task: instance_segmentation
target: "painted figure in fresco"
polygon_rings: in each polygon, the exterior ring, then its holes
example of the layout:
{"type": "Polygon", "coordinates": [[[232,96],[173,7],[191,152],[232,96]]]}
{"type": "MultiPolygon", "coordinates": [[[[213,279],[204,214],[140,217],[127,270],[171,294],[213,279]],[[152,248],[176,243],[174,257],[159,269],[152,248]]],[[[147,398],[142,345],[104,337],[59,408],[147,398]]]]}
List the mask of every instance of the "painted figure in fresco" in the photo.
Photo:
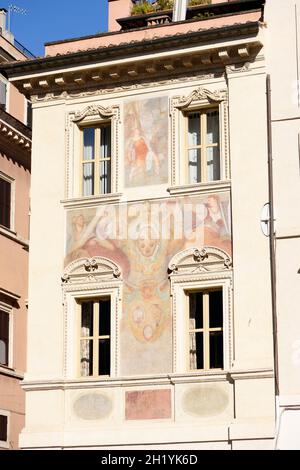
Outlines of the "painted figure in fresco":
{"type": "MultiPolygon", "coordinates": [[[[129,275],[130,267],[130,263],[121,247],[122,241],[118,239],[118,234],[114,233],[115,225],[111,215],[104,207],[93,217],[89,224],[85,223],[80,234],[80,238],[78,238],[78,234],[76,231],[77,239],[73,234],[69,242],[69,253],[66,259],[66,264],[67,264],[77,259],[86,257],[89,258],[96,256],[100,256],[110,259],[122,267],[123,276],[126,277],[129,275]]],[[[85,220],[82,214],[76,218],[85,220]]],[[[73,233],[77,226],[73,224],[73,233]]]]}
{"type": "Polygon", "coordinates": [[[140,226],[137,240],[129,241],[130,248],[131,270],[130,275],[127,281],[127,287],[125,295],[128,308],[127,322],[136,339],[141,342],[152,342],[160,337],[169,319],[169,286],[167,280],[167,270],[169,255],[170,241],[161,239],[159,236],[153,235],[155,228],[152,226],[140,226]]]}
{"type": "Polygon", "coordinates": [[[167,200],[158,204],[159,215],[149,220],[152,205],[148,203],[127,205],[125,213],[128,221],[128,237],[121,238],[115,225],[115,216],[110,212],[109,207],[99,209],[87,224],[83,213],[72,218],[72,232],[70,236],[69,254],[66,261],[68,263],[80,257],[102,256],[110,259],[118,264],[121,268],[124,285],[123,291],[124,295],[122,328],[131,331],[136,340],[142,343],[153,343],[160,337],[171,320],[168,272],[168,264],[171,258],[180,251],[192,246],[200,248],[205,245],[219,247],[230,254],[231,250],[230,229],[228,225],[228,201],[222,201],[218,195],[210,195],[206,199],[188,197],[175,200],[167,200]],[[178,235],[175,231],[178,225],[183,225],[175,219],[180,213],[184,221],[184,209],[188,212],[188,222],[183,233],[178,235]],[[163,230],[169,223],[170,233],[163,234],[163,230]]]}
{"type": "Polygon", "coordinates": [[[159,173],[159,161],[156,155],[151,148],[149,143],[146,143],[145,137],[141,135],[140,130],[136,128],[128,146],[128,152],[126,156],[130,170],[129,171],[129,182],[132,183],[139,181],[142,183],[144,178],[148,175],[149,176],[157,176],[159,173]]]}
{"type": "Polygon", "coordinates": [[[168,101],[166,97],[145,100],[133,101],[126,103],[125,108],[124,144],[125,150],[125,183],[126,187],[142,186],[167,182],[168,176],[168,116],[167,112],[168,108],[168,101]]]}
{"type": "Polygon", "coordinates": [[[231,253],[231,242],[230,229],[227,222],[228,212],[227,214],[228,209],[225,205],[220,202],[220,198],[216,195],[211,195],[207,197],[206,204],[206,216],[204,220],[204,241],[205,245],[211,246],[215,246],[221,248],[229,254],[231,253]]]}

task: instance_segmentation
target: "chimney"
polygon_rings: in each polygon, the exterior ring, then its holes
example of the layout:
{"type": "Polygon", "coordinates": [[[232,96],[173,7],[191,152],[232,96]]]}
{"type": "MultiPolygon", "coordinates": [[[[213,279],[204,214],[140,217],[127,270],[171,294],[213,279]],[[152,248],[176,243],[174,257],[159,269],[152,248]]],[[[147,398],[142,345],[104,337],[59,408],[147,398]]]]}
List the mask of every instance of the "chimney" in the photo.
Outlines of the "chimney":
{"type": "Polygon", "coordinates": [[[14,37],[12,33],[8,31],[6,27],[7,19],[7,10],[4,8],[0,8],[0,34],[10,42],[13,44],[14,44],[14,37]]]}
{"type": "Polygon", "coordinates": [[[0,11],[0,21],[1,35],[5,30],[6,32],[6,24],[7,10],[3,8],[1,8],[0,11]]]}
{"type": "Polygon", "coordinates": [[[173,13],[173,22],[182,21],[186,19],[186,13],[188,4],[188,0],[174,0],[173,13]]]}
{"type": "Polygon", "coordinates": [[[109,4],[109,12],[108,31],[116,31],[120,30],[120,25],[115,21],[119,18],[126,17],[130,15],[131,9],[133,5],[133,1],[131,0],[108,0],[109,4]]]}

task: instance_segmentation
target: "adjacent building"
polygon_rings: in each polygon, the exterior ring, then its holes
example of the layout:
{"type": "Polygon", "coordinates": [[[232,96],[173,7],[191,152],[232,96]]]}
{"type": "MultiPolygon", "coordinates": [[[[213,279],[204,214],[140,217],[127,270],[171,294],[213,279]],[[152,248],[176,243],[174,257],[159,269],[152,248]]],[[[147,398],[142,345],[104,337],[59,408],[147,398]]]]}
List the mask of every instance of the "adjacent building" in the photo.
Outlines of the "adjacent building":
{"type": "Polygon", "coordinates": [[[26,342],[27,320],[28,274],[29,222],[29,201],[31,154],[30,106],[27,99],[3,76],[2,67],[8,62],[24,61],[29,57],[29,53],[15,40],[12,34],[6,28],[6,9],[0,9],[0,449],[18,449],[19,434],[24,426],[25,402],[24,392],[19,383],[23,379],[26,368],[26,342]]]}
{"type": "Polygon", "coordinates": [[[22,386],[26,393],[26,423],[19,442],[22,449],[177,449],[268,449],[288,446],[290,439],[280,432],[298,417],[298,349],[296,308],[298,275],[297,257],[292,255],[297,247],[298,102],[285,108],[291,82],[298,94],[297,15],[298,1],[283,2],[254,0],[213,1],[187,7],[186,20],[173,22],[171,10],[157,10],[132,16],[132,0],[109,0],[110,32],[46,44],[45,58],[22,61],[4,67],[11,84],[32,101],[34,125],[29,284],[28,341],[27,372],[22,386]],[[285,14],[294,27],[285,38],[294,55],[287,67],[287,82],[279,80],[286,48],[280,49],[278,30],[285,14]],[[276,240],[262,229],[262,209],[269,202],[276,218],[276,240]],[[272,109],[268,104],[268,75],[271,75],[272,109]],[[294,309],[289,307],[294,295],[294,309]]]}
{"type": "Polygon", "coordinates": [[[298,311],[299,300],[300,265],[298,256],[300,231],[299,207],[300,201],[298,192],[300,169],[300,93],[299,68],[300,58],[299,54],[300,46],[299,36],[300,4],[299,0],[284,1],[275,0],[266,2],[265,17],[268,27],[266,42],[267,69],[271,79],[270,88],[271,105],[270,109],[272,156],[275,232],[275,263],[274,270],[275,302],[277,325],[275,334],[277,345],[277,418],[276,449],[300,449],[299,429],[300,423],[300,327],[298,311]]]}

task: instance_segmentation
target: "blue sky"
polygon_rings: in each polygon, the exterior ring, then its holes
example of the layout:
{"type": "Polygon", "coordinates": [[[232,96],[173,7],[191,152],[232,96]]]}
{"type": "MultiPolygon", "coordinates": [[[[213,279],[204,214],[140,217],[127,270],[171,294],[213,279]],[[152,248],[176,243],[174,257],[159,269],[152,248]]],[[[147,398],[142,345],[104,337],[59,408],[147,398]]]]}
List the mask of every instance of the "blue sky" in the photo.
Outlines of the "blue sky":
{"type": "Polygon", "coordinates": [[[26,15],[14,13],[11,16],[11,29],[17,40],[34,54],[39,56],[44,55],[44,43],[57,40],[86,35],[93,34],[107,30],[107,11],[108,0],[14,0],[0,0],[0,7],[8,9],[8,5],[12,4],[25,9],[28,11],[26,15]]]}

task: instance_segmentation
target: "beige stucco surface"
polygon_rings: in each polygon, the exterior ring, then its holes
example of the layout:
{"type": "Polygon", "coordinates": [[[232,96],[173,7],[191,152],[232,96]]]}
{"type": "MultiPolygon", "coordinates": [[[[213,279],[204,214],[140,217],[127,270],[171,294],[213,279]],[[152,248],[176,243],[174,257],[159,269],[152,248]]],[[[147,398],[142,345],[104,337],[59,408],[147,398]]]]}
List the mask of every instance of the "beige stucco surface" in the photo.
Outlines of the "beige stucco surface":
{"type": "MultiPolygon", "coordinates": [[[[238,61],[235,67],[229,67],[226,49],[230,42],[224,39],[217,70],[196,69],[195,74],[183,70],[181,77],[161,78],[158,73],[152,81],[118,83],[104,89],[100,83],[97,90],[82,90],[78,84],[78,94],[44,94],[34,100],[33,158],[31,198],[28,353],[27,370],[23,387],[26,392],[26,425],[20,437],[21,448],[142,448],[175,448],[179,446],[192,449],[269,448],[275,435],[275,420],[269,252],[268,240],[260,229],[261,209],[268,199],[266,99],[266,66],[263,47],[255,49],[256,58],[248,62],[245,38],[236,38],[238,61]],[[121,303],[126,279],[124,265],[121,278],[108,281],[106,289],[117,287],[114,316],[114,368],[110,377],[82,378],[78,372],[78,326],[76,322],[76,298],[81,295],[92,295],[93,276],[87,277],[83,293],[72,289],[73,278],[63,276],[71,262],[78,262],[79,254],[68,249],[73,216],[87,217],[86,224],[98,216],[105,205],[130,204],[138,201],[147,206],[148,198],[170,202],[179,200],[180,188],[185,196],[206,197],[216,192],[231,203],[232,246],[226,249],[213,239],[213,250],[224,248],[226,257],[232,255],[232,267],[223,261],[222,272],[207,278],[203,284],[207,287],[222,281],[225,299],[224,330],[224,370],[204,372],[188,371],[184,335],[183,302],[176,305],[170,295],[176,274],[167,277],[167,264],[163,266],[166,277],[165,302],[169,316],[167,327],[168,337],[140,337],[138,332],[129,326],[130,301],[121,303]],[[193,97],[199,90],[212,95],[222,91],[227,97],[222,105],[222,152],[224,182],[183,188],[183,178],[180,172],[183,131],[179,124],[183,111],[172,109],[175,97],[193,101],[193,97]],[[160,183],[129,184],[125,177],[126,167],[126,126],[124,121],[128,102],[152,102],[160,97],[167,100],[169,113],[165,113],[168,171],[160,183]],[[117,195],[102,198],[93,197],[84,199],[79,197],[80,127],[73,118],[82,116],[81,124],[100,122],[105,113],[109,115],[116,126],[114,146],[118,159],[115,172],[117,195]],[[167,411],[161,409],[154,419],[155,409],[148,414],[142,406],[133,419],[126,419],[126,398],[129,392],[141,396],[156,396],[161,389],[168,396],[167,411]],[[90,105],[100,112],[89,115],[87,110],[90,105]],[[174,179],[180,187],[176,189],[174,179]]],[[[259,12],[248,14],[119,34],[47,46],[46,54],[53,55],[77,50],[152,38],[159,35],[171,34],[258,20],[259,12]]],[[[173,298],[182,299],[184,288],[176,286],[171,293],[173,298]]],[[[132,283],[138,296],[149,295],[149,291],[132,283]]],[[[131,251],[126,243],[124,248],[129,258],[136,254],[135,245],[131,251]]],[[[199,44],[198,50],[213,49],[216,44],[199,44]]],[[[165,56],[154,50],[155,59],[163,60],[165,56]]],[[[162,263],[155,268],[156,280],[160,274],[162,263]]],[[[195,237],[199,249],[203,248],[200,237],[195,237]]],[[[39,72],[33,72],[35,80],[39,81],[39,72]]],[[[191,289],[197,288],[195,276],[191,289]]],[[[262,26],[257,41],[262,40],[262,26]]],[[[86,248],[85,243],[76,248],[86,248]]]]}
{"type": "Polygon", "coordinates": [[[128,32],[125,31],[116,35],[106,35],[84,39],[84,38],[68,42],[55,43],[46,45],[45,52],[45,56],[53,56],[57,54],[63,54],[70,53],[91,48],[95,48],[106,47],[128,42],[135,41],[151,40],[155,37],[162,37],[174,34],[183,34],[189,32],[203,30],[207,30],[211,28],[215,28],[241,23],[256,21],[260,19],[260,12],[252,12],[231,16],[226,16],[219,18],[211,19],[203,21],[203,23],[195,22],[175,24],[147,29],[135,30],[128,32]]]}

